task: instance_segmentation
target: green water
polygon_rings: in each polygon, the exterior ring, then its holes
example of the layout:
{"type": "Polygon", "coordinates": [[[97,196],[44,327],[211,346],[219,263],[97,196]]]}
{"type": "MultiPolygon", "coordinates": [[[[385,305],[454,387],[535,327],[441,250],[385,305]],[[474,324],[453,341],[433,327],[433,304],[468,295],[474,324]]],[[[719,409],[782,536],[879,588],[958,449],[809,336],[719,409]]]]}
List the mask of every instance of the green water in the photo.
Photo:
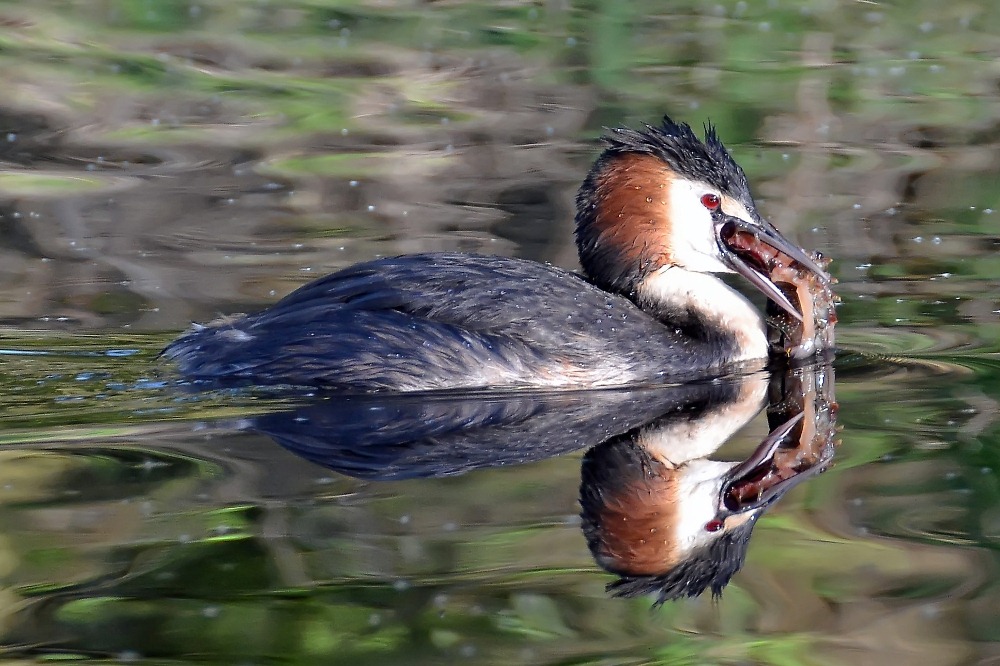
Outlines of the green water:
{"type": "MultiPolygon", "coordinates": [[[[1000,356],[1000,160],[1000,10],[991,2],[505,2],[81,2],[0,2],[0,453],[0,637],[4,659],[163,663],[830,664],[988,664],[1000,659],[1000,356]],[[609,599],[579,527],[580,453],[446,478],[376,482],[351,479],[308,462],[241,427],[243,418],[285,407],[285,397],[240,391],[199,394],[178,390],[157,351],[190,322],[260,308],[313,277],[379,255],[451,249],[514,255],[576,268],[572,234],[573,194],[594,155],[602,126],[654,122],[665,112],[696,125],[710,118],[746,171],[762,210],[790,237],[833,258],[841,298],[837,390],[843,439],[834,469],[796,489],[759,521],[745,567],[717,604],[705,597],[649,610],[649,600],[609,599]]],[[[758,417],[725,448],[745,452],[768,430],[758,417]]]]}

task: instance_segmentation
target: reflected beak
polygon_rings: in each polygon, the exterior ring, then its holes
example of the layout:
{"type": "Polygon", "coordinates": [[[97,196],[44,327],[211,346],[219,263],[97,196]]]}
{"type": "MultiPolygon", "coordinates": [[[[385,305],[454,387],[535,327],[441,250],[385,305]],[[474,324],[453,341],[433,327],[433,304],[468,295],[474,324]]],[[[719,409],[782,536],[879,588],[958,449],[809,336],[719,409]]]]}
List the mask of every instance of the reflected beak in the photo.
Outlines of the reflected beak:
{"type": "Polygon", "coordinates": [[[803,481],[826,469],[833,454],[832,446],[813,464],[808,467],[784,471],[791,476],[778,473],[774,457],[779,449],[792,435],[796,427],[803,420],[803,413],[799,413],[772,431],[747,460],[735,466],[727,473],[722,487],[721,506],[724,512],[730,515],[755,511],[766,507],[803,481]]]}
{"type": "Polygon", "coordinates": [[[803,315],[769,276],[771,263],[779,253],[784,255],[816,275],[823,284],[830,283],[830,277],[806,252],[786,239],[774,226],[764,220],[754,224],[720,211],[716,214],[716,226],[719,247],[726,264],[749,281],[769,298],[797,320],[803,322],[803,315]]]}

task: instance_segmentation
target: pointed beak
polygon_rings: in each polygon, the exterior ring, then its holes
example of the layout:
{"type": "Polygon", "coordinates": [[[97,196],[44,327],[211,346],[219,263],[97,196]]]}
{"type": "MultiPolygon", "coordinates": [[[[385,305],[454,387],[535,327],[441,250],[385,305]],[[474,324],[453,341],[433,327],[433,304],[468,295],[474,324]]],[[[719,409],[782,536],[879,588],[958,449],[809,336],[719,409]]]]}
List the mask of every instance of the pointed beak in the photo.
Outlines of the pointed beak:
{"type": "Polygon", "coordinates": [[[723,483],[720,503],[723,511],[731,515],[758,510],[766,507],[803,481],[826,469],[834,453],[831,446],[813,464],[800,468],[780,470],[774,456],[782,445],[786,443],[803,418],[803,413],[799,413],[772,431],[748,459],[732,468],[727,474],[723,483]]]}
{"type": "Polygon", "coordinates": [[[765,220],[761,219],[754,223],[723,213],[720,209],[716,216],[716,228],[719,247],[726,264],[749,281],[769,298],[800,322],[804,316],[769,276],[774,261],[779,254],[784,255],[816,275],[823,284],[830,283],[830,277],[806,252],[786,239],[775,227],[765,220]]]}

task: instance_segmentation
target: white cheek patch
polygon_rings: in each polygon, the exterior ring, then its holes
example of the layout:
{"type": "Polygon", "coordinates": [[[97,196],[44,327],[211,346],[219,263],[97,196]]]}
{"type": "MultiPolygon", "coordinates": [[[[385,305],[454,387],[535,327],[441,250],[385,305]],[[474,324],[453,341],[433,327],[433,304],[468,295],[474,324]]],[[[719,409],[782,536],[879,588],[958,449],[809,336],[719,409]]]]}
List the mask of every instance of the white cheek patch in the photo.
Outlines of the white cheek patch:
{"type": "Polygon", "coordinates": [[[722,209],[727,214],[745,221],[751,224],[756,224],[745,205],[737,200],[727,196],[722,196],[722,209]]]}
{"type": "Polygon", "coordinates": [[[698,272],[734,272],[721,261],[721,256],[716,239],[714,225],[710,212],[700,201],[702,194],[706,193],[705,185],[679,179],[671,182],[669,196],[670,243],[674,262],[686,269],[698,272]]]}
{"type": "Polygon", "coordinates": [[[679,508],[675,536],[680,552],[686,553],[714,539],[715,535],[705,530],[705,525],[717,516],[725,474],[738,463],[699,459],[686,464],[678,483],[679,508]]]}

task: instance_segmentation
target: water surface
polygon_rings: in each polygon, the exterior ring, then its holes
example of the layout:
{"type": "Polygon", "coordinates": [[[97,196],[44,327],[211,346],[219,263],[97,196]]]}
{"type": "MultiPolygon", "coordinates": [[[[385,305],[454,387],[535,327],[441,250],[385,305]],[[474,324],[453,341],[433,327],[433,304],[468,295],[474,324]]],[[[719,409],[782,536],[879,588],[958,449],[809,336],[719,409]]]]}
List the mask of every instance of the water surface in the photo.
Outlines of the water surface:
{"type": "MultiPolygon", "coordinates": [[[[998,299],[1000,12],[989,2],[838,3],[815,1],[630,3],[186,2],[0,3],[0,59],[6,91],[0,104],[0,527],[0,639],[9,658],[224,663],[555,663],[988,664],[1000,659],[997,544],[1000,537],[998,299]],[[696,125],[710,119],[747,172],[763,212],[800,244],[831,255],[841,297],[837,385],[842,441],[833,470],[795,489],[759,521],[746,565],[717,604],[704,597],[649,611],[649,599],[610,599],[579,528],[581,452],[432,479],[359,480],[310,463],[244,426],[249,416],[287,409],[287,397],[251,391],[180,391],[157,351],[191,322],[263,307],[307,280],[356,261],[404,252],[458,250],[519,256],[576,268],[571,238],[574,192],[594,155],[602,126],[654,122],[665,112],[696,125]]],[[[737,434],[724,450],[737,460],[769,430],[762,415],[737,434]]]]}

